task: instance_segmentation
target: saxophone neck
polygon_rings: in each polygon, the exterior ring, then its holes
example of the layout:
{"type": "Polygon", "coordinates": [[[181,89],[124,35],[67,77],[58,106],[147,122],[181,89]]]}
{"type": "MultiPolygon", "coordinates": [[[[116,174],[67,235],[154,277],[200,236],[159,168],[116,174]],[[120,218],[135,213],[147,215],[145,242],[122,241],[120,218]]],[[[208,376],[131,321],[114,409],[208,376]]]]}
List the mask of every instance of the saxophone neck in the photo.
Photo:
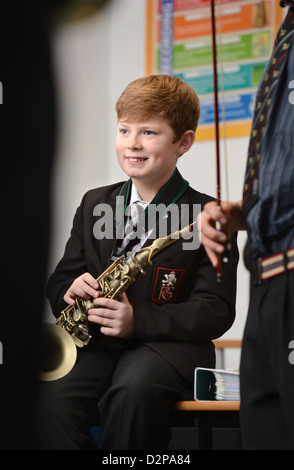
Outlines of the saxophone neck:
{"type": "Polygon", "coordinates": [[[151,264],[151,260],[157,253],[178,240],[184,237],[190,232],[192,231],[192,227],[196,222],[197,221],[193,221],[190,225],[187,226],[182,229],[175,231],[166,237],[155,239],[153,243],[149,246],[142,249],[137,253],[148,252],[148,263],[151,264]]]}

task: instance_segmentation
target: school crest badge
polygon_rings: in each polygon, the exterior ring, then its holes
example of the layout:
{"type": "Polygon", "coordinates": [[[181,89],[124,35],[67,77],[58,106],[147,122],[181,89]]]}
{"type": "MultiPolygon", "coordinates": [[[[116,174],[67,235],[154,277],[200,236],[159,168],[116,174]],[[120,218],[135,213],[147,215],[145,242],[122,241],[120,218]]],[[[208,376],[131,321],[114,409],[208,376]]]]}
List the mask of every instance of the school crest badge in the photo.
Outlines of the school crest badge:
{"type": "Polygon", "coordinates": [[[156,273],[155,281],[152,294],[152,300],[156,302],[161,302],[163,303],[175,301],[177,294],[178,289],[186,269],[167,268],[163,267],[158,267],[156,273]]]}

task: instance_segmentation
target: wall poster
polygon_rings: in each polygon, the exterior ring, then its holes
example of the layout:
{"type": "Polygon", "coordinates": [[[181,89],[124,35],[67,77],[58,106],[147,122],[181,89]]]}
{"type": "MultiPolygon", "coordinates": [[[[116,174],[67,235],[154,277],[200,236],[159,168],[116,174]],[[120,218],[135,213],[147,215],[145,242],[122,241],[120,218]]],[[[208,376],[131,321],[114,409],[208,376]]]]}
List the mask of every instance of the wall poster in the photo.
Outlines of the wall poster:
{"type": "MultiPolygon", "coordinates": [[[[283,13],[278,0],[215,0],[215,13],[218,74],[219,104],[220,138],[223,134],[221,121],[225,121],[226,137],[246,136],[250,133],[252,114],[257,86],[271,52],[274,39],[282,20],[283,13]]],[[[167,73],[181,77],[194,88],[200,99],[201,107],[201,114],[196,137],[197,141],[214,139],[215,134],[214,123],[214,107],[213,84],[211,11],[210,0],[146,0],[147,10],[146,41],[146,73],[167,73]]]]}

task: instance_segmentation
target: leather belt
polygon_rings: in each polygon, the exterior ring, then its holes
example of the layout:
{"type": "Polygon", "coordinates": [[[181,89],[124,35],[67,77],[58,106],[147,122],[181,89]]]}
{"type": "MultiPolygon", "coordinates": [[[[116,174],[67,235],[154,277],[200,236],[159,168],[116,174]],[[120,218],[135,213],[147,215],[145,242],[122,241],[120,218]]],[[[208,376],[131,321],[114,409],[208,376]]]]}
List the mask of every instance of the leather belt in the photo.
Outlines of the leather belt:
{"type": "Polygon", "coordinates": [[[285,252],[281,252],[266,258],[258,258],[254,264],[253,281],[255,285],[259,285],[265,280],[276,276],[288,270],[294,269],[294,247],[285,252]]]}

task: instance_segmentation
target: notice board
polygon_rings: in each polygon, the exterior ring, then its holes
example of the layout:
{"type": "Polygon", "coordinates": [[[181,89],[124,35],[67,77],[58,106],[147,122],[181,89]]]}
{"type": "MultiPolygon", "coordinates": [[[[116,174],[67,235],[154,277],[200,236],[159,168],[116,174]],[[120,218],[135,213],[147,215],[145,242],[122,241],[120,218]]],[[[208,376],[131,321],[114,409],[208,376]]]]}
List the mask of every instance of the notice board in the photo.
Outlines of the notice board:
{"type": "MultiPolygon", "coordinates": [[[[217,53],[219,104],[220,136],[225,132],[227,137],[233,137],[249,135],[257,87],[272,50],[274,39],[282,21],[283,11],[279,4],[279,0],[252,1],[248,0],[239,1],[233,0],[215,0],[215,16],[217,53]],[[225,123],[225,130],[221,123],[225,123]]],[[[147,11],[146,40],[146,73],[168,73],[181,77],[194,88],[200,99],[201,113],[196,140],[211,140],[215,137],[214,106],[211,7],[211,0],[146,0],[147,11]]]]}

